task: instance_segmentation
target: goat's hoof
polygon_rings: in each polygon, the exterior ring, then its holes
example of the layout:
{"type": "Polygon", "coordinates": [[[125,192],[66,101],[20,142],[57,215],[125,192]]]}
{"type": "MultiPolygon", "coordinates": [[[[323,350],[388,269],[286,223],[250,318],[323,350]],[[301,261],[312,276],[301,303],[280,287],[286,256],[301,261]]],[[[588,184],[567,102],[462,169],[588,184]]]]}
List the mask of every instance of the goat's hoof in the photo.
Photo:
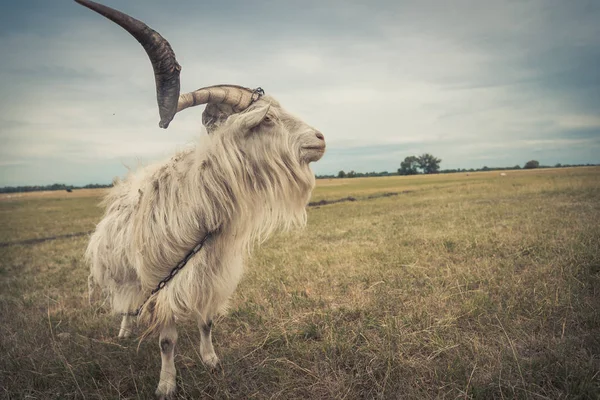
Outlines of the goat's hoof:
{"type": "Polygon", "coordinates": [[[130,337],[131,333],[128,331],[120,331],[118,335],[118,339],[126,339],[130,337]]]}
{"type": "Polygon", "coordinates": [[[162,389],[160,384],[159,387],[156,391],[155,394],[155,398],[158,400],[171,400],[175,398],[175,387],[174,387],[170,389],[162,389]]]}
{"type": "Polygon", "coordinates": [[[215,355],[213,354],[205,359],[203,362],[206,366],[207,368],[211,370],[215,370],[219,368],[221,366],[219,358],[215,355]]]}
{"type": "Polygon", "coordinates": [[[170,400],[175,398],[176,387],[176,383],[174,379],[172,380],[160,380],[159,384],[155,393],[155,398],[162,400],[170,400]]]}

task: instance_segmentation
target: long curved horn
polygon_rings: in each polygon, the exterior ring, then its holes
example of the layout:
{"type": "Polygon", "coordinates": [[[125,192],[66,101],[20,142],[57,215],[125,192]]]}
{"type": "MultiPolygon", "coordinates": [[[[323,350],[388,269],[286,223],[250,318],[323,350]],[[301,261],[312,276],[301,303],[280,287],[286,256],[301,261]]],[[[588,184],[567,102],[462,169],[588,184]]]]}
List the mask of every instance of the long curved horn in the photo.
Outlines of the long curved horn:
{"type": "Polygon", "coordinates": [[[235,112],[239,112],[245,109],[265,93],[260,87],[254,90],[240,86],[234,85],[216,85],[199,89],[192,92],[180,95],[177,108],[177,112],[193,106],[210,103],[213,104],[226,104],[231,105],[235,112]]]}
{"type": "Polygon", "coordinates": [[[253,90],[244,87],[232,85],[219,85],[202,88],[192,92],[180,95],[180,76],[181,67],[176,60],[175,55],[168,41],[144,23],[119,11],[90,0],[74,0],[78,3],[100,14],[116,23],[132,35],[144,48],[150,59],[154,70],[156,85],[157,98],[161,120],[159,126],[166,129],[176,113],[184,109],[197,105],[210,103],[219,104],[223,103],[231,105],[236,112],[242,111],[264,94],[264,91],[260,88],[253,90]]]}
{"type": "Polygon", "coordinates": [[[128,32],[143,46],[151,61],[155,75],[157,98],[161,120],[159,124],[160,128],[167,128],[176,113],[177,104],[180,90],[180,81],[179,77],[181,66],[177,63],[174,52],[166,39],[142,22],[114,9],[94,2],[89,0],[74,0],[78,3],[100,14],[118,24],[128,32]]]}

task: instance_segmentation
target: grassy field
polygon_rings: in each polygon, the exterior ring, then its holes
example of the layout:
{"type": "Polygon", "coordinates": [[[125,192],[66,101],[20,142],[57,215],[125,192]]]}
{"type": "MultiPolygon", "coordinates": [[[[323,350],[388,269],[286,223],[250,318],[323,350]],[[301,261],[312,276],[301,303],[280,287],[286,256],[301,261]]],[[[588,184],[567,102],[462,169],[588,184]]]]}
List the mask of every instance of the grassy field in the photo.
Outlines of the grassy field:
{"type": "MultiPolygon", "coordinates": [[[[195,326],[180,325],[176,360],[180,398],[331,399],[513,398],[534,399],[600,398],[600,167],[507,172],[507,176],[487,173],[319,181],[312,201],[354,197],[351,201],[309,208],[309,223],[305,230],[278,235],[257,250],[249,261],[246,275],[232,300],[229,313],[215,321],[214,346],[223,363],[222,370],[211,372],[202,365],[198,352],[198,334],[195,326]]],[[[87,305],[87,269],[82,260],[86,236],[58,239],[35,244],[13,244],[23,240],[90,231],[101,216],[98,191],[0,197],[0,398],[71,399],[144,399],[150,397],[159,381],[160,357],[156,338],[148,339],[139,345],[135,339],[117,340],[118,318],[87,305]]]]}

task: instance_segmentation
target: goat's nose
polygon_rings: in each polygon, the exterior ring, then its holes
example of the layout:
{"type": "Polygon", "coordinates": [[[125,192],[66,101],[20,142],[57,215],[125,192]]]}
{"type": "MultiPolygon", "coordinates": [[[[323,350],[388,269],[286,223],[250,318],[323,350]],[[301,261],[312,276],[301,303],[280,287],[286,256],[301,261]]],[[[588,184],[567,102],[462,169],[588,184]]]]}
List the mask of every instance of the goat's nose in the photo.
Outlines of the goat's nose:
{"type": "Polygon", "coordinates": [[[324,140],[324,135],[320,132],[317,131],[315,135],[316,135],[317,138],[324,141],[325,139],[324,140]]]}

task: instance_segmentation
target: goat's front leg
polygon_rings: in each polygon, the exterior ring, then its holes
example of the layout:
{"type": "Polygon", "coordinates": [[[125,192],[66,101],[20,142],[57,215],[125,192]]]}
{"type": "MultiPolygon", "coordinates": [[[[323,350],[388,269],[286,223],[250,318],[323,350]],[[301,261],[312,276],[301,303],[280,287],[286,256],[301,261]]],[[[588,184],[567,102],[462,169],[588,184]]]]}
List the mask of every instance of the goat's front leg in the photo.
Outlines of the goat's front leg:
{"type": "Polygon", "coordinates": [[[212,336],[211,334],[213,325],[212,320],[208,318],[205,320],[201,318],[198,324],[200,332],[200,355],[203,362],[206,365],[210,368],[215,368],[219,364],[219,360],[215,353],[212,343],[212,336]]]}
{"type": "Polygon", "coordinates": [[[155,394],[158,399],[170,399],[174,397],[176,386],[176,371],[174,361],[174,351],[178,336],[174,321],[171,321],[169,324],[163,327],[160,333],[159,345],[161,352],[161,358],[162,362],[160,376],[160,381],[155,394]]]}
{"type": "Polygon", "coordinates": [[[133,327],[133,321],[134,317],[129,315],[123,315],[120,328],[119,335],[118,333],[118,338],[127,338],[131,335],[133,327]]]}

